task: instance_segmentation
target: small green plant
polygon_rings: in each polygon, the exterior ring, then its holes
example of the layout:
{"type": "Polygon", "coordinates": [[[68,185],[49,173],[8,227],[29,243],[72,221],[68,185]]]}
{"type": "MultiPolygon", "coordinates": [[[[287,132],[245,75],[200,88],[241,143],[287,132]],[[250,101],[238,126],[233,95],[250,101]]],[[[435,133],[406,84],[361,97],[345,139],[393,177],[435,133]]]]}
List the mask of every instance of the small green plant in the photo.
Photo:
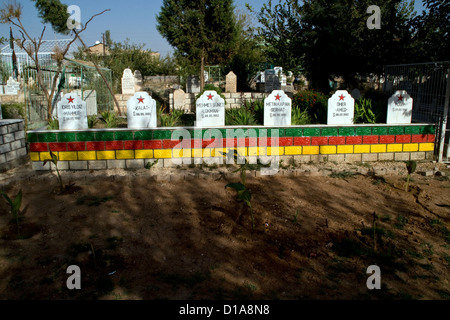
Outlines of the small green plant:
{"type": "Polygon", "coordinates": [[[355,103],[354,124],[361,123],[368,123],[373,124],[377,122],[377,115],[373,112],[372,101],[371,99],[360,98],[355,103]]]}
{"type": "Polygon", "coordinates": [[[225,124],[228,125],[257,125],[257,121],[256,121],[253,113],[252,110],[244,106],[245,107],[226,109],[225,114],[225,124]]]}
{"type": "Polygon", "coordinates": [[[157,114],[159,122],[161,127],[176,127],[181,125],[182,123],[182,118],[184,115],[184,110],[174,110],[170,113],[164,113],[164,107],[162,104],[161,106],[158,110],[157,114]]]}
{"type": "Polygon", "coordinates": [[[408,171],[406,183],[405,187],[405,191],[408,192],[409,190],[409,186],[411,174],[415,172],[417,164],[416,161],[407,161],[406,164],[407,171],[408,171]]]}
{"type": "Polygon", "coordinates": [[[251,214],[252,226],[252,230],[254,230],[255,226],[253,211],[251,201],[252,195],[251,191],[247,188],[246,183],[246,173],[248,166],[248,162],[246,158],[239,155],[238,150],[233,150],[233,153],[229,152],[227,153],[221,152],[223,156],[229,157],[233,156],[235,160],[239,165],[239,168],[232,173],[240,172],[240,181],[236,183],[230,183],[225,186],[225,189],[230,188],[235,190],[237,194],[237,201],[245,204],[249,209],[251,214]]]}
{"type": "Polygon", "coordinates": [[[49,119],[48,122],[47,129],[50,130],[58,130],[59,128],[59,121],[57,119],[53,118],[49,119]]]}
{"type": "Polygon", "coordinates": [[[101,113],[101,117],[100,120],[104,123],[106,128],[117,128],[120,122],[120,119],[115,112],[107,111],[105,111],[101,113]]]}
{"type": "Polygon", "coordinates": [[[303,111],[299,108],[292,108],[291,115],[291,124],[294,125],[302,125],[311,124],[312,122],[311,118],[307,110],[303,110],[303,111]]]}
{"type": "Polygon", "coordinates": [[[145,170],[146,169],[150,170],[152,168],[156,165],[158,164],[159,160],[158,158],[156,161],[152,162],[148,161],[145,166],[145,170]]]}
{"type": "Polygon", "coordinates": [[[19,216],[21,212],[20,207],[21,209],[22,201],[22,190],[20,190],[16,196],[12,199],[5,193],[2,191],[0,191],[0,194],[5,198],[8,203],[10,207],[11,212],[16,222],[18,234],[20,234],[19,221],[19,216]]]}
{"type": "Polygon", "coordinates": [[[49,162],[53,163],[55,167],[57,173],[58,183],[59,181],[61,192],[64,188],[64,187],[60,173],[59,174],[58,161],[59,161],[57,155],[56,155],[51,151],[50,150],[50,155],[51,159],[49,159],[45,160],[43,164],[44,166],[49,162]]]}
{"type": "Polygon", "coordinates": [[[98,117],[96,116],[98,115],[91,115],[89,116],[88,117],[88,128],[90,128],[91,129],[95,127],[95,126],[99,121],[98,117]]]}
{"type": "Polygon", "coordinates": [[[299,212],[299,211],[297,208],[295,215],[294,214],[293,224],[297,224],[299,212]]]}

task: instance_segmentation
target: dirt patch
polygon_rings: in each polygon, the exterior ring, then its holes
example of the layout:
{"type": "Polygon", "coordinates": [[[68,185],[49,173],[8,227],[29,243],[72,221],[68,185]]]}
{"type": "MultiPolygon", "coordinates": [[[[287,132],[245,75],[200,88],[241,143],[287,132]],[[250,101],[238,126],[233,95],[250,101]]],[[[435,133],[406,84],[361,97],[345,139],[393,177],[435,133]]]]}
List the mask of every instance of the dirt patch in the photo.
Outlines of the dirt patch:
{"type": "MultiPolygon", "coordinates": [[[[303,166],[303,174],[293,173],[287,168],[276,176],[257,176],[249,174],[246,187],[250,190],[254,227],[248,206],[236,200],[236,191],[224,187],[227,183],[239,180],[237,175],[225,175],[232,169],[215,169],[214,178],[175,179],[171,181],[157,181],[154,174],[157,169],[133,171],[67,172],[63,174],[63,182],[77,186],[69,193],[55,193],[58,182],[54,174],[31,172],[27,166],[0,176],[4,191],[13,196],[21,189],[23,193],[22,209],[27,208],[20,222],[22,237],[5,201],[0,200],[0,299],[329,299],[449,299],[450,237],[449,227],[450,185],[447,167],[440,167],[441,176],[413,174],[409,193],[404,191],[405,175],[400,166],[387,163],[374,166],[327,164],[325,169],[316,165],[303,166]],[[82,290],[69,290],[65,284],[69,276],[66,272],[68,265],[78,265],[81,270],[82,290]],[[367,266],[376,265],[381,268],[381,290],[367,290],[367,266]],[[326,169],[328,174],[311,176],[326,169]]],[[[418,171],[434,170],[435,164],[425,163],[418,166],[418,171]]],[[[184,168],[178,172],[198,174],[198,168],[184,168]]],[[[204,174],[212,171],[202,167],[204,174]]]]}

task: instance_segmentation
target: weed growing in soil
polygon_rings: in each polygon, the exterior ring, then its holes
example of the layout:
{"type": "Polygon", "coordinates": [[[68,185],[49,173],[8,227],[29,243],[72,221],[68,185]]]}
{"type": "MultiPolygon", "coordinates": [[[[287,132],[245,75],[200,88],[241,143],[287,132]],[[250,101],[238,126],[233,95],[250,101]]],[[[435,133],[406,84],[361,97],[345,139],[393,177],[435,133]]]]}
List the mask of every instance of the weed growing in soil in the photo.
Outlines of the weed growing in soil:
{"type": "Polygon", "coordinates": [[[0,191],[0,194],[5,198],[8,203],[10,207],[11,213],[15,221],[16,222],[18,235],[20,235],[19,218],[20,213],[21,213],[20,209],[22,204],[22,190],[20,190],[16,196],[12,199],[5,193],[2,191],[0,191]]]}
{"type": "Polygon", "coordinates": [[[411,174],[415,172],[417,166],[417,162],[415,161],[407,161],[406,163],[406,167],[408,172],[407,177],[405,188],[405,192],[408,192],[409,190],[409,186],[411,174]]]}

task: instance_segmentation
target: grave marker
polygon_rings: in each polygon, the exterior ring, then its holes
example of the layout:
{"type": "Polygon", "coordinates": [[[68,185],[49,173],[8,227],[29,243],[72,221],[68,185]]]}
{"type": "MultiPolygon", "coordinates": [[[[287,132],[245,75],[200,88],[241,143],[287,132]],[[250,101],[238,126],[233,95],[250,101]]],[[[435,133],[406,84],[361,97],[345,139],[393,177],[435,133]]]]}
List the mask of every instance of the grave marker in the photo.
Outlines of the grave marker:
{"type": "Polygon", "coordinates": [[[133,129],[138,128],[156,128],[157,126],[156,101],[146,92],[136,92],[132,98],[127,101],[127,113],[128,127],[133,129]]]}
{"type": "Polygon", "coordinates": [[[225,125],[225,102],[223,98],[215,91],[205,91],[201,97],[196,101],[196,127],[216,127],[225,125]]]}
{"type": "Polygon", "coordinates": [[[396,91],[394,95],[391,96],[388,101],[387,120],[387,124],[407,124],[411,123],[412,118],[413,98],[411,98],[407,92],[408,91],[396,91]]]}
{"type": "Polygon", "coordinates": [[[132,94],[134,95],[136,91],[135,90],[135,79],[131,69],[128,68],[124,70],[122,78],[122,94],[132,94]]]}
{"type": "Polygon", "coordinates": [[[231,70],[226,76],[226,85],[225,92],[230,93],[236,93],[237,91],[237,77],[231,70]]]}
{"type": "Polygon", "coordinates": [[[64,95],[62,99],[57,103],[57,117],[59,121],[59,130],[73,130],[88,129],[87,113],[86,104],[75,92],[73,92],[64,95]]]}
{"type": "Polygon", "coordinates": [[[186,85],[187,93],[200,93],[200,81],[199,77],[195,76],[188,76],[186,85]]]}
{"type": "Polygon", "coordinates": [[[354,116],[354,105],[355,101],[353,97],[345,90],[337,90],[333,96],[328,99],[328,110],[327,125],[349,125],[353,124],[354,116]]]}
{"type": "Polygon", "coordinates": [[[7,79],[7,84],[5,88],[5,94],[8,95],[17,95],[19,90],[20,90],[20,83],[14,80],[13,77],[9,77],[8,81],[7,79]]]}
{"type": "Polygon", "coordinates": [[[291,118],[292,100],[286,95],[284,91],[280,90],[274,90],[264,101],[264,126],[291,126],[291,118]]]}

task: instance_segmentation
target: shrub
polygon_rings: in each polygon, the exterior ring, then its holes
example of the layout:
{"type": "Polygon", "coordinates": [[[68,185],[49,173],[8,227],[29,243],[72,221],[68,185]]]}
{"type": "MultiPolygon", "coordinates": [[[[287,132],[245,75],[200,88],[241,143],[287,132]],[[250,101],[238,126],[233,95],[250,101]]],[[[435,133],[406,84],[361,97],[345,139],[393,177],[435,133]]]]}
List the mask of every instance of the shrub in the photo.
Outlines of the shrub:
{"type": "Polygon", "coordinates": [[[182,123],[182,117],[184,114],[184,110],[174,110],[170,113],[164,113],[164,108],[162,105],[158,110],[157,118],[158,118],[159,125],[162,127],[176,127],[181,125],[182,123]]]}
{"type": "Polygon", "coordinates": [[[115,112],[107,111],[105,111],[101,113],[101,120],[105,123],[105,127],[108,128],[117,128],[120,122],[120,119],[115,112]]]}
{"type": "Polygon", "coordinates": [[[291,124],[294,125],[303,125],[310,124],[312,123],[311,118],[307,110],[303,110],[303,112],[301,109],[293,107],[292,109],[291,120],[291,124]]]}
{"type": "Polygon", "coordinates": [[[26,115],[25,106],[25,104],[21,103],[15,103],[11,104],[2,104],[1,107],[3,118],[4,119],[25,119],[26,115]]]}
{"type": "Polygon", "coordinates": [[[325,94],[316,91],[310,90],[304,90],[306,91],[301,91],[295,94],[293,98],[292,105],[293,109],[299,109],[299,112],[306,111],[313,123],[326,123],[327,119],[327,108],[328,100],[325,94]]]}
{"type": "Polygon", "coordinates": [[[355,101],[354,123],[354,124],[365,123],[369,123],[373,124],[377,122],[377,117],[375,113],[373,111],[372,100],[370,99],[361,98],[355,101]]]}
{"type": "Polygon", "coordinates": [[[238,108],[225,109],[225,124],[228,125],[257,125],[257,122],[251,109],[250,109],[245,106],[238,108]]]}

